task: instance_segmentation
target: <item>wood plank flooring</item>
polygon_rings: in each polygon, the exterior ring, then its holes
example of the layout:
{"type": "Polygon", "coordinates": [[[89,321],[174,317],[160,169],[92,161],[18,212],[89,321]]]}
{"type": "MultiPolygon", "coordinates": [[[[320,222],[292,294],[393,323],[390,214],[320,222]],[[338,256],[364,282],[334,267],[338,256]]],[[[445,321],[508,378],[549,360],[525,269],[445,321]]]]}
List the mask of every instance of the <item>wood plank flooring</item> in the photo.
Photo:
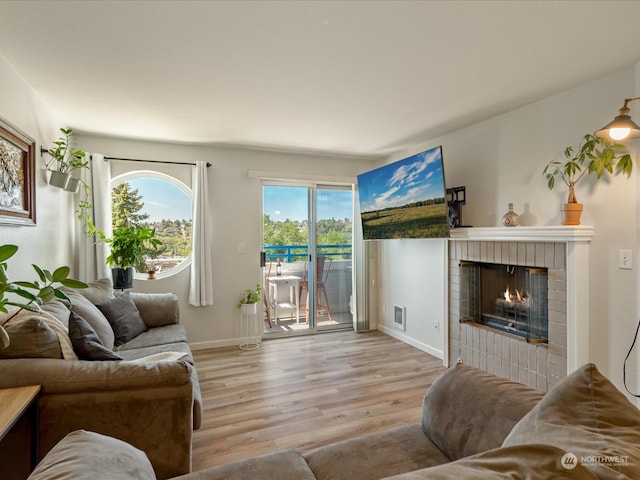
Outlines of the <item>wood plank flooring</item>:
{"type": "Polygon", "coordinates": [[[422,399],[428,388],[444,369],[440,360],[378,331],[359,333],[350,331],[277,339],[264,341],[258,350],[242,351],[235,347],[196,351],[194,355],[202,392],[204,411],[202,428],[194,432],[193,449],[193,471],[239,459],[288,448],[295,448],[302,452],[336,441],[420,421],[422,399]]]}

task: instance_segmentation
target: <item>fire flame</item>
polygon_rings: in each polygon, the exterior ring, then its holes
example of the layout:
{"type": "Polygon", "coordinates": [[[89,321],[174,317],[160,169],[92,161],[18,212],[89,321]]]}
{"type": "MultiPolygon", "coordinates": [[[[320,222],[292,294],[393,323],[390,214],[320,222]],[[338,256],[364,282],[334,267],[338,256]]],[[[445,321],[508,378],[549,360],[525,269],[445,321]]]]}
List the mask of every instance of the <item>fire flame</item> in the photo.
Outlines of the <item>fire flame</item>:
{"type": "Polygon", "coordinates": [[[516,289],[515,288],[515,293],[513,296],[511,293],[509,287],[507,287],[504,293],[504,297],[505,301],[510,303],[516,300],[520,302],[526,301],[522,292],[516,289]]]}

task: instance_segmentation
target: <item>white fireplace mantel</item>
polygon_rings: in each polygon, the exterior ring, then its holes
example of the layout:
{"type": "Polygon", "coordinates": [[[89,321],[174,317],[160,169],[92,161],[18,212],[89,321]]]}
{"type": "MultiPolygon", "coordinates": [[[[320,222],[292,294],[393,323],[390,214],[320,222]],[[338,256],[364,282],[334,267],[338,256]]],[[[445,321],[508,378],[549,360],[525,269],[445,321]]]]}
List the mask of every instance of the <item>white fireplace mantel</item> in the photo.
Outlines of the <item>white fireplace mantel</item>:
{"type": "Polygon", "coordinates": [[[506,227],[472,227],[451,229],[450,234],[450,239],[455,240],[484,241],[528,241],[551,242],[590,242],[593,236],[594,226],[581,225],[579,226],[528,226],[506,227]]]}
{"type": "Polygon", "coordinates": [[[586,225],[579,226],[538,226],[496,227],[475,227],[452,229],[450,233],[450,240],[478,241],[529,242],[557,242],[566,244],[567,340],[567,374],[589,361],[589,245],[594,234],[594,227],[586,225]]]}

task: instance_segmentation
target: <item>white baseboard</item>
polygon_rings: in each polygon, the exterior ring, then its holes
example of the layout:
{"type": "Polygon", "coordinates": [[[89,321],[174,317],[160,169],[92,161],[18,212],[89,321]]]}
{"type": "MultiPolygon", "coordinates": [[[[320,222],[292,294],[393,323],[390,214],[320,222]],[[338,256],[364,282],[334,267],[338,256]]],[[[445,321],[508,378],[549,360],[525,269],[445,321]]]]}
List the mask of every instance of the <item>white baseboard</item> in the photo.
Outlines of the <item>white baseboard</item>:
{"type": "Polygon", "coordinates": [[[404,332],[400,331],[396,328],[390,328],[386,326],[382,325],[378,325],[377,329],[388,335],[389,335],[420,350],[442,360],[444,359],[444,353],[440,350],[434,348],[424,343],[418,341],[408,336],[404,332]]]}
{"type": "Polygon", "coordinates": [[[223,347],[234,346],[239,346],[242,341],[238,338],[231,338],[233,339],[228,339],[212,341],[196,342],[188,343],[192,351],[203,350],[223,347]]]}

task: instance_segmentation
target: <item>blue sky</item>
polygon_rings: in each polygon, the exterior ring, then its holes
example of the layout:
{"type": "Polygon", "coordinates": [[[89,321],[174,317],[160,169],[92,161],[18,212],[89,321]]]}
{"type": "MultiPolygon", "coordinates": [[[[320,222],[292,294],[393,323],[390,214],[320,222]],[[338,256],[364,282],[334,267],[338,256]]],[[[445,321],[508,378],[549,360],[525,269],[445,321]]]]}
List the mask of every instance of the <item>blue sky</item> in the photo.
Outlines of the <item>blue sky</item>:
{"type": "Polygon", "coordinates": [[[191,199],[178,187],[164,180],[152,178],[135,178],[127,181],[132,189],[138,189],[143,198],[144,206],[141,212],[150,214],[148,221],[152,222],[159,221],[164,219],[171,220],[191,219],[192,215],[191,199]]]}
{"type": "Polygon", "coordinates": [[[391,207],[397,207],[415,202],[433,198],[445,197],[445,191],[442,166],[442,156],[440,146],[363,174],[358,176],[359,194],[362,212],[374,211],[391,207]]]}
{"type": "MultiPolygon", "coordinates": [[[[127,180],[132,189],[138,189],[143,198],[144,206],[142,211],[150,215],[149,221],[191,219],[192,215],[191,206],[191,200],[180,188],[164,180],[146,177],[127,180]]],[[[270,186],[264,188],[264,213],[268,213],[273,221],[283,221],[287,219],[301,221],[307,219],[307,187],[296,187],[270,186]]],[[[352,217],[352,192],[348,190],[329,190],[319,189],[317,203],[318,219],[343,219],[352,217]]]]}
{"type": "MultiPolygon", "coordinates": [[[[307,187],[271,186],[264,186],[263,191],[263,211],[274,221],[294,220],[299,222],[308,218],[307,187]]],[[[341,220],[345,218],[352,219],[352,190],[329,190],[317,189],[317,219],[332,219],[341,220]]]]}

